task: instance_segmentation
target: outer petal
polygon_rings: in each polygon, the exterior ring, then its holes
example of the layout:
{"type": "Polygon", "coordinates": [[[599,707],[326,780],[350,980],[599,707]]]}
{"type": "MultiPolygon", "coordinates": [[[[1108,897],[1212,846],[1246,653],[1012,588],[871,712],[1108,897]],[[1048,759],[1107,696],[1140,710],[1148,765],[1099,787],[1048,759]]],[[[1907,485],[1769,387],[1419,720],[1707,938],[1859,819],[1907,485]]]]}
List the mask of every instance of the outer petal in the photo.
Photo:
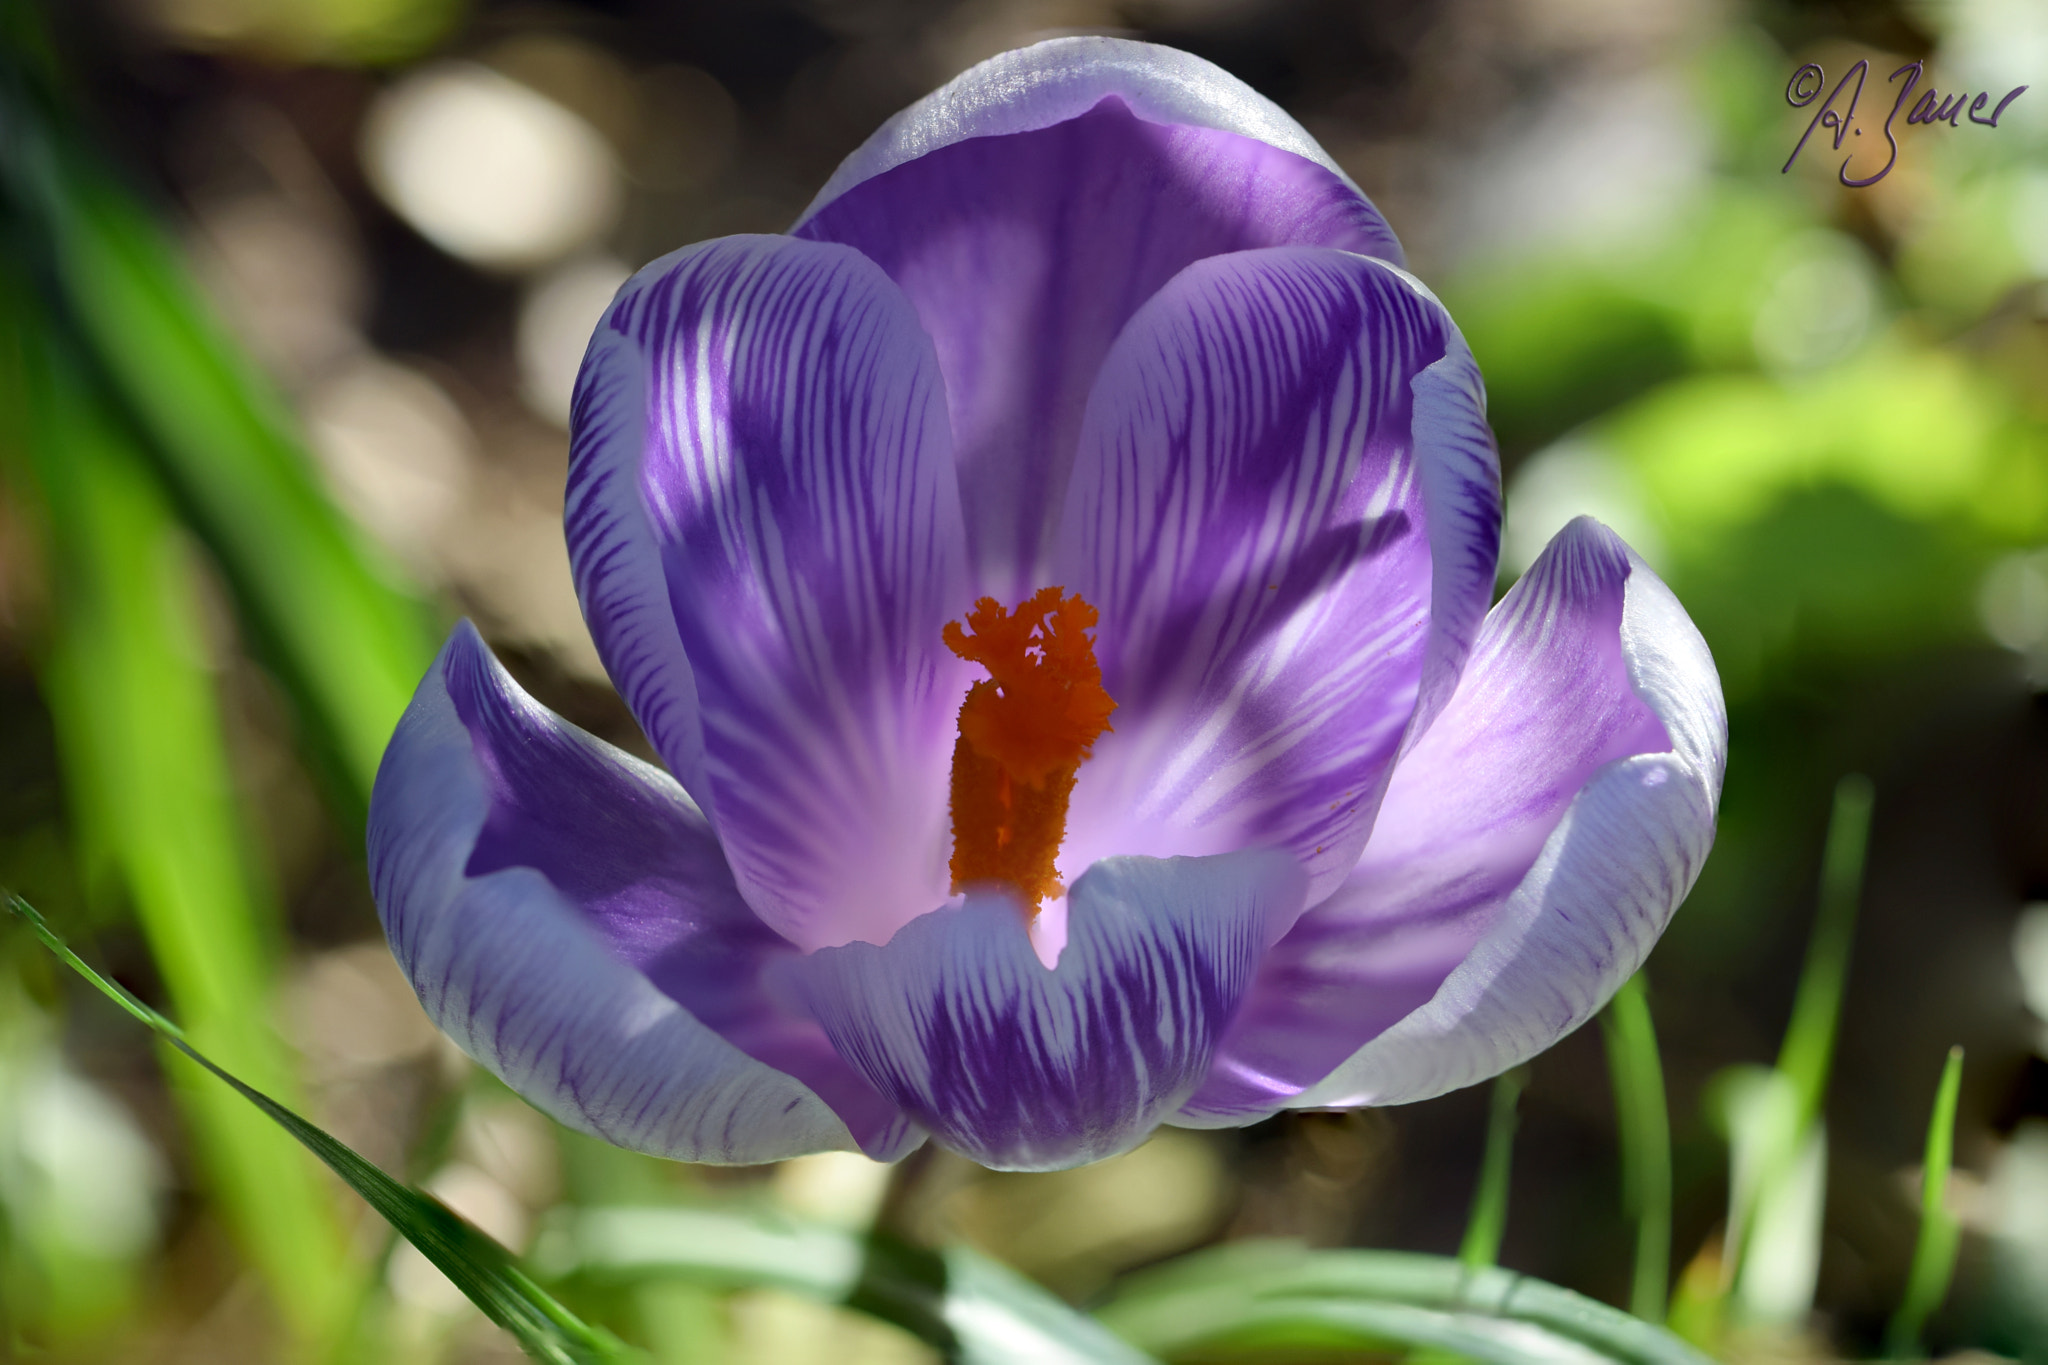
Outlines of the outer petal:
{"type": "MultiPolygon", "coordinates": [[[[1364,198],[1348,176],[1312,137],[1277,105],[1214,64],[1178,49],[1126,39],[1081,36],[1051,39],[989,58],[891,118],[837,168],[793,230],[799,230],[828,204],[877,175],[961,141],[1034,131],[1073,119],[1114,95],[1146,122],[1211,129],[1247,137],[1315,163],[1364,198]]],[[[1400,263],[1399,245],[1387,230],[1382,250],[1373,253],[1400,263]]]]}
{"type": "Polygon", "coordinates": [[[373,886],[393,949],[437,1025],[545,1113],[615,1144],[678,1159],[746,1163],[857,1145],[883,1160],[906,1152],[922,1135],[835,1055],[815,1024],[776,1009],[760,986],[763,967],[796,951],[750,914],[705,823],[672,780],[564,723],[521,693],[466,623],[457,629],[402,720],[380,770],[370,809],[369,850],[373,886]]]}
{"type": "Polygon", "coordinates": [[[1691,886],[1712,842],[1727,730],[1718,679],[1703,642],[1665,586],[1609,531],[1584,517],[1564,529],[1490,617],[1452,702],[1397,770],[1364,857],[1335,897],[1307,913],[1264,963],[1257,987],[1183,1121],[1243,1123],[1282,1106],[1405,1103],[1469,1084],[1531,1057],[1586,1020],[1638,966],[1691,886]]]}
{"type": "Polygon", "coordinates": [[[776,928],[805,947],[863,937],[883,942],[911,911],[946,898],[946,762],[965,674],[940,643],[941,626],[970,603],[951,447],[931,345],[903,297],[872,263],[843,247],[758,236],[701,243],[648,266],[626,286],[594,338],[579,382],[566,525],[580,595],[604,661],[664,758],[710,817],[747,900],[776,928]]]}
{"type": "Polygon", "coordinates": [[[1441,305],[1403,273],[1381,262],[1332,250],[1278,248],[1207,260],[1185,270],[1131,321],[1105,365],[1089,408],[1054,575],[1101,609],[1098,653],[1118,712],[1076,790],[1069,855],[1075,868],[1106,852],[1203,853],[1250,846],[1286,847],[1310,873],[1310,904],[1330,894],[1360,856],[1394,756],[1449,694],[1490,598],[1499,522],[1498,472],[1475,367],[1441,305]]]}
{"type": "Polygon", "coordinates": [[[1052,969],[1040,962],[1015,903],[1001,895],[976,896],[913,921],[883,948],[859,943],[815,953],[785,968],[790,989],[807,1002],[845,1057],[949,1146],[995,1169],[1056,1169],[1109,1157],[1138,1143],[1189,1095],[1206,1070],[1214,1042],[1235,1010],[1269,938],[1268,926],[1298,914],[1303,879],[1289,858],[1268,851],[1198,859],[1116,858],[1097,864],[1071,888],[1066,946],[1052,969]]]}
{"type": "Polygon", "coordinates": [[[900,116],[850,159],[796,230],[799,236],[852,244],[882,265],[907,293],[936,345],[958,447],[970,544],[984,590],[1011,600],[1042,584],[1044,558],[1058,518],[1088,391],[1113,339],[1145,300],[1185,265],[1212,255],[1285,243],[1335,247],[1398,259],[1398,246],[1377,212],[1287,116],[1216,67],[1171,49],[1109,39],[1067,39],[996,57],[900,116]]]}

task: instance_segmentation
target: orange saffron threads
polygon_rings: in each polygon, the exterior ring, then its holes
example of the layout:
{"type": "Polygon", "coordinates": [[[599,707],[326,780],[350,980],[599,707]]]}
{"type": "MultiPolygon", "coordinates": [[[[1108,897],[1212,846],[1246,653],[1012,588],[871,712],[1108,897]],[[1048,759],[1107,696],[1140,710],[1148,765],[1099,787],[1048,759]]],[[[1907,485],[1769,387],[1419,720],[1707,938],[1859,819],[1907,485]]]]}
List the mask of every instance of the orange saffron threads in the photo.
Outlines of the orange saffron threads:
{"type": "Polygon", "coordinates": [[[942,636],[953,653],[988,670],[990,677],[973,685],[961,707],[951,775],[951,809],[954,837],[951,871],[953,892],[994,882],[1014,891],[1034,917],[1040,904],[1064,892],[1055,868],[1076,775],[1117,705],[1104,689],[1088,630],[1097,625],[1098,611],[1081,598],[1047,586],[1010,613],[994,598],[980,598],[962,623],[947,623],[942,636]]]}

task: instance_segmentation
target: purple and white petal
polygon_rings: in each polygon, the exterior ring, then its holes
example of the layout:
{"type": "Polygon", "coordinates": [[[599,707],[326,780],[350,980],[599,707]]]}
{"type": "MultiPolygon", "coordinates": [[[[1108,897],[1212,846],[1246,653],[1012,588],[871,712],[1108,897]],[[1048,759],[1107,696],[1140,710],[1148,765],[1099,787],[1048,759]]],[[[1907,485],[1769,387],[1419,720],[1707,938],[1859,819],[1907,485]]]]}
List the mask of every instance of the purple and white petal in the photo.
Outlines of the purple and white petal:
{"type": "Polygon", "coordinates": [[[704,740],[695,680],[671,606],[661,550],[641,488],[642,443],[650,425],[647,368],[639,341],[600,322],[587,349],[573,394],[564,527],[575,587],[595,647],[611,679],[657,753],[685,788],[705,800],[710,788],[704,772],[704,740]]]}
{"type": "MultiPolygon", "coordinates": [[[[1485,393],[1478,368],[1460,332],[1450,327],[1443,357],[1423,370],[1412,382],[1412,433],[1431,549],[1432,571],[1431,637],[1424,658],[1416,706],[1404,745],[1417,743],[1450,699],[1488,611],[1497,574],[1502,517],[1500,468],[1494,437],[1485,419],[1485,393]]],[[[1434,299],[1424,285],[1407,276],[1415,289],[1434,299]]]]}
{"type": "Polygon", "coordinates": [[[910,298],[938,350],[958,452],[969,542],[982,590],[1012,602],[1041,585],[1090,387],[1115,337],[1150,296],[1185,266],[1209,256],[1284,244],[1330,247],[1399,259],[1383,219],[1293,122],[1226,74],[1184,53],[1113,39],[1055,41],[997,58],[908,112],[854,157],[795,232],[802,237],[847,243],[879,262],[910,298]]]}
{"type": "Polygon", "coordinates": [[[1015,901],[1002,894],[975,895],[912,921],[883,948],[861,943],[819,951],[781,969],[789,990],[809,1006],[844,1057],[948,1146],[996,1170],[1053,1170],[1109,1157],[1134,1146],[1187,1098],[1208,1068],[1212,1047],[1248,986],[1275,923],[1298,914],[1304,880],[1289,858],[1269,851],[1198,859],[1113,858],[1091,868],[1069,892],[1065,945],[1052,968],[1040,960],[1015,901]]]}
{"type": "Polygon", "coordinates": [[[1101,610],[1097,653],[1119,711],[1077,784],[1063,866],[1077,869],[1109,853],[1199,854],[1256,846],[1287,848],[1309,873],[1311,905],[1334,891],[1363,849],[1390,767],[1415,723],[1422,680],[1446,692],[1487,609],[1499,519],[1498,473],[1470,355],[1438,302],[1395,267],[1345,252],[1282,247],[1199,262],[1153,298],[1120,337],[1091,399],[1053,576],[1101,610]]]}
{"type": "Polygon", "coordinates": [[[542,1110],[575,1129],[654,1155],[697,1161],[754,1162],[855,1145],[881,1160],[901,1155],[922,1140],[916,1126],[839,1059],[813,1021],[778,1009],[762,988],[763,968],[797,952],[750,913],[705,822],[671,778],[571,727],[521,693],[466,622],[456,629],[401,722],[378,775],[369,816],[371,880],[393,950],[432,1019],[466,1051],[542,1110]]]}
{"type": "MultiPolygon", "coordinates": [[[[1218,130],[1250,138],[1313,162],[1364,198],[1348,175],[1308,133],[1280,107],[1214,63],[1175,48],[1113,37],[1077,36],[1050,39],[985,60],[890,118],[836,169],[792,231],[798,231],[826,205],[872,177],[961,141],[1031,132],[1076,118],[1110,97],[1117,97],[1145,122],[1218,130]]],[[[1403,258],[1389,229],[1383,249],[1372,253],[1399,264],[1403,258]]]]}
{"type": "Polygon", "coordinates": [[[623,289],[593,341],[580,382],[565,523],[580,594],[603,659],[662,755],[711,819],[744,895],[767,922],[803,947],[887,938],[913,911],[947,896],[946,776],[956,709],[969,679],[941,641],[941,627],[972,602],[942,386],[930,344],[906,300],[875,265],[846,247],[774,237],[734,237],[693,246],[648,266],[623,289]]]}
{"type": "Polygon", "coordinates": [[[1242,1123],[1285,1106],[1383,1104],[1422,1099],[1484,1079],[1537,1053],[1586,1020],[1639,965],[1694,880],[1711,844],[1727,730],[1718,679],[1704,644],[1665,586],[1610,531],[1583,517],[1561,532],[1488,619],[1451,703],[1398,767],[1363,859],[1334,897],[1306,913],[1262,965],[1260,980],[1220,1052],[1217,1067],[1180,1122],[1242,1123]]]}

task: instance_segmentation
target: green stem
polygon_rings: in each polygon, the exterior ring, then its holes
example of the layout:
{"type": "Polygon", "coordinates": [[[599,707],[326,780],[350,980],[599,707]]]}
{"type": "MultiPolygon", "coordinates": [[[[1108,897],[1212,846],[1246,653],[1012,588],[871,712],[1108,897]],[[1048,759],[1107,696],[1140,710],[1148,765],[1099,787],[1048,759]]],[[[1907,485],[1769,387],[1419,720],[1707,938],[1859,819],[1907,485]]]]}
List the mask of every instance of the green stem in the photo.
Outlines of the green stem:
{"type": "Polygon", "coordinates": [[[1672,1168],[1670,1127],[1663,1070],[1643,976],[1639,973],[1623,985],[1601,1017],[1615,1097],[1622,1161],[1624,1207],[1636,1223],[1637,1243],[1630,1304],[1633,1315],[1653,1323],[1662,1322],[1666,1312],[1672,1232],[1672,1168]]]}
{"type": "Polygon", "coordinates": [[[1459,1262],[1474,1270],[1492,1267],[1497,1262],[1506,1220],[1514,1137],[1517,1126],[1517,1101],[1526,1084],[1526,1073],[1519,1068],[1500,1075],[1492,1090],[1486,1144],[1467,1228],[1459,1253],[1459,1262]]]}
{"type": "Polygon", "coordinates": [[[1860,774],[1848,774],[1837,785],[1824,855],[1820,900],[1793,1008],[1777,1066],[1798,1087],[1800,1134],[1819,1114],[1829,1077],[1862,885],[1874,792],[1870,779],[1860,774]]]}

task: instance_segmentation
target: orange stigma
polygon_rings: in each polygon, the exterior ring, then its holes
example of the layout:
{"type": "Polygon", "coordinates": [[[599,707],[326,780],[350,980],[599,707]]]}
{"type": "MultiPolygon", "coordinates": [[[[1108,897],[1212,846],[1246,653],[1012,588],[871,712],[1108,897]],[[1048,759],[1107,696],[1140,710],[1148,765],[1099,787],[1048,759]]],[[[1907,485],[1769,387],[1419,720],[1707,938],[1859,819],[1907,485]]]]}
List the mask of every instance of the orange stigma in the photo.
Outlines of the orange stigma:
{"type": "Polygon", "coordinates": [[[951,776],[952,891],[996,882],[1016,892],[1034,917],[1041,902],[1063,893],[1055,867],[1076,775],[1117,705],[1104,689],[1088,631],[1099,619],[1095,607],[1057,587],[1046,587],[1009,613],[994,598],[982,597],[965,620],[944,626],[943,640],[957,656],[985,667],[991,677],[972,686],[961,708],[951,776]]]}

